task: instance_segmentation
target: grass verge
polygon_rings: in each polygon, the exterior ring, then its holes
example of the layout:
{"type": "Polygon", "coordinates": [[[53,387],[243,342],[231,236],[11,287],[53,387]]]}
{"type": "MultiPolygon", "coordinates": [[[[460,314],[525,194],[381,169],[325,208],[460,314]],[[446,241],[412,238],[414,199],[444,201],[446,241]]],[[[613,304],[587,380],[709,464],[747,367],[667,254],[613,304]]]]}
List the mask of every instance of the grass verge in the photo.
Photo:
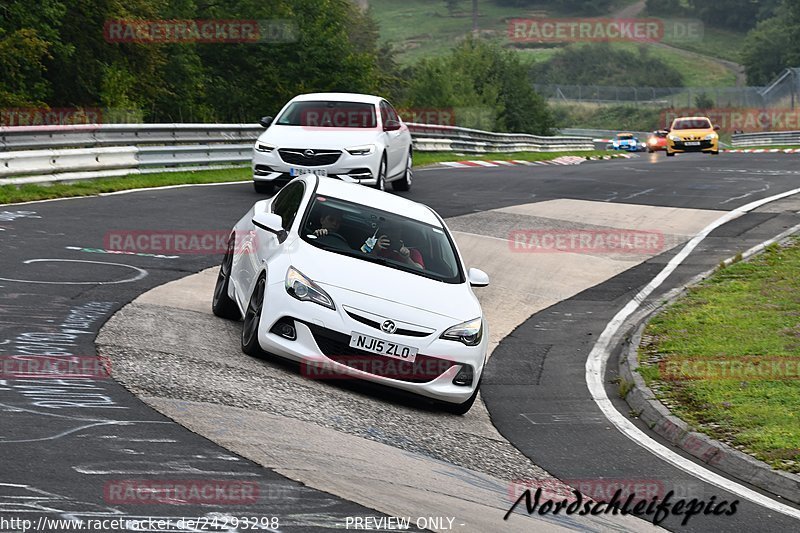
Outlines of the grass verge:
{"type": "MultiPolygon", "coordinates": [[[[187,172],[172,172],[86,180],[70,183],[11,185],[0,185],[0,204],[7,204],[70,197],[89,196],[106,193],[134,189],[186,184],[247,181],[253,178],[249,168],[234,168],[230,169],[187,172]]],[[[546,160],[569,155],[589,156],[594,155],[606,155],[606,151],[569,152],[537,153],[530,152],[507,154],[457,155],[451,152],[416,152],[414,158],[415,167],[441,162],[469,159],[516,159],[530,161],[546,160]]]]}
{"type": "Polygon", "coordinates": [[[220,182],[231,182],[252,179],[250,168],[236,168],[231,169],[185,172],[173,172],[136,175],[132,175],[125,177],[103,178],[67,183],[12,185],[0,185],[0,204],[14,203],[68,197],[87,196],[132,189],[185,184],[196,184],[220,182]]]}
{"type": "Polygon", "coordinates": [[[746,262],[739,262],[720,270],[707,281],[689,290],[686,296],[658,315],[648,324],[639,353],[641,375],[660,399],[678,416],[699,430],[779,469],[800,474],[800,290],[800,239],[796,239],[787,247],[771,246],[763,253],[746,262]]]}

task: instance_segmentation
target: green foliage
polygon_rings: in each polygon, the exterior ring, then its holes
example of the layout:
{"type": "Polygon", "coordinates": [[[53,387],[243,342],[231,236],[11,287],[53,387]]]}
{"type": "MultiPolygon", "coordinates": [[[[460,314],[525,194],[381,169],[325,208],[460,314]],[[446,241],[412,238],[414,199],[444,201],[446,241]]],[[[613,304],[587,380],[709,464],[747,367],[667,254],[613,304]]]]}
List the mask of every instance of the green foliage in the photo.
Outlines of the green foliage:
{"type": "Polygon", "coordinates": [[[405,100],[409,108],[455,108],[456,124],[467,127],[477,127],[499,131],[523,132],[548,135],[554,123],[545,102],[532,88],[527,78],[526,70],[515,53],[486,42],[470,38],[457,45],[448,56],[423,60],[413,67],[409,73],[411,77],[405,100]],[[490,117],[491,123],[487,123],[486,117],[490,117]]]}
{"type": "Polygon", "coordinates": [[[714,107],[715,104],[713,99],[709,95],[704,92],[702,92],[695,97],[695,107],[700,110],[708,110],[714,107]]]}
{"type": "Polygon", "coordinates": [[[540,0],[493,0],[495,4],[506,6],[511,6],[523,8],[548,8],[555,9],[559,12],[565,12],[575,16],[582,15],[597,15],[608,14],[614,2],[613,0],[554,0],[547,2],[540,0]]]}
{"type": "Polygon", "coordinates": [[[33,10],[27,0],[7,0],[0,8],[0,106],[104,107],[114,111],[127,110],[149,121],[253,121],[256,117],[277,111],[287,100],[299,93],[314,91],[337,91],[399,94],[404,86],[390,48],[379,46],[377,25],[368,13],[362,13],[352,0],[228,0],[224,2],[207,2],[196,0],[41,0],[33,10]],[[220,43],[132,43],[106,41],[104,23],[114,20],[174,20],[178,19],[207,19],[286,20],[298,29],[296,42],[220,43]]]}
{"type": "Polygon", "coordinates": [[[594,44],[572,45],[561,50],[545,61],[534,65],[531,72],[536,83],[543,84],[622,86],[669,87],[683,86],[684,82],[680,73],[659,58],[651,57],[646,46],[639,47],[637,52],[631,53],[625,50],[611,47],[607,42],[594,44]]]}
{"type": "Polygon", "coordinates": [[[776,16],[760,22],[746,37],[742,53],[742,59],[747,75],[748,83],[755,85],[766,85],[786,67],[800,67],[800,4],[791,0],[784,0],[776,16]]]}
{"type": "Polygon", "coordinates": [[[615,130],[652,131],[663,127],[662,118],[662,112],[658,109],[639,106],[627,106],[623,105],[609,106],[565,105],[551,105],[558,127],[564,128],[581,128],[615,130]]]}
{"type": "Polygon", "coordinates": [[[699,18],[706,24],[718,27],[741,31],[746,31],[754,27],[758,21],[771,17],[781,0],[688,0],[690,14],[699,18]]]}

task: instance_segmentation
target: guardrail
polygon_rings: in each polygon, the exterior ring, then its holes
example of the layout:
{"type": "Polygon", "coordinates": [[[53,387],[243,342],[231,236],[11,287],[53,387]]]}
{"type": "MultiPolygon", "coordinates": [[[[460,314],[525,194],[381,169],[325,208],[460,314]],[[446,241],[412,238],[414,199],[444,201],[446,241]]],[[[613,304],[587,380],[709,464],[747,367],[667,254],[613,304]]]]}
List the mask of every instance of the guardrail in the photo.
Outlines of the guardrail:
{"type": "Polygon", "coordinates": [[[732,137],[732,145],[734,148],[748,146],[795,146],[800,145],[800,131],[787,131],[785,132],[770,132],[754,133],[734,134],[732,137]]]}
{"type": "MultiPolygon", "coordinates": [[[[98,125],[7,127],[0,128],[0,185],[65,181],[157,172],[201,170],[250,165],[253,143],[264,128],[256,124],[109,124],[98,125]]],[[[584,151],[593,149],[591,139],[580,137],[547,137],[523,134],[505,134],[455,127],[408,123],[417,151],[450,151],[474,153],[530,151],[584,151]]]]}

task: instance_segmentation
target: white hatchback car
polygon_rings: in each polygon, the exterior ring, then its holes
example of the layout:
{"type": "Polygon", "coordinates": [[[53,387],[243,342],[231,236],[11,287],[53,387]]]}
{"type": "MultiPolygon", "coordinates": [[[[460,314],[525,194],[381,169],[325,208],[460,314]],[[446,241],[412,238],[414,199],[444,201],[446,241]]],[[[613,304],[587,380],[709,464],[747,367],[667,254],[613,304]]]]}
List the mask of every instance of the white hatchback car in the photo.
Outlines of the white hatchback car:
{"type": "Polygon", "coordinates": [[[387,183],[392,183],[393,190],[408,191],[412,183],[412,145],[411,134],[391,104],[381,97],[346,93],[318,93],[297,96],[284,106],[276,118],[263,117],[260,122],[266,129],[255,143],[252,167],[256,192],[271,193],[276,185],[284,185],[295,177],[305,174],[316,174],[371,186],[384,190],[387,183]]]}
{"type": "Polygon", "coordinates": [[[466,270],[455,243],[443,220],[429,207],[396,196],[328,178],[308,175],[293,180],[271,199],[258,201],[234,227],[217,279],[211,308],[217,316],[233,319],[244,317],[241,345],[243,352],[256,356],[264,351],[300,362],[301,372],[308,377],[363,379],[415,393],[438,401],[445,410],[461,414],[467,412],[475,401],[486,360],[489,334],[483,313],[471,287],[488,285],[488,275],[477,269],[466,270]]]}

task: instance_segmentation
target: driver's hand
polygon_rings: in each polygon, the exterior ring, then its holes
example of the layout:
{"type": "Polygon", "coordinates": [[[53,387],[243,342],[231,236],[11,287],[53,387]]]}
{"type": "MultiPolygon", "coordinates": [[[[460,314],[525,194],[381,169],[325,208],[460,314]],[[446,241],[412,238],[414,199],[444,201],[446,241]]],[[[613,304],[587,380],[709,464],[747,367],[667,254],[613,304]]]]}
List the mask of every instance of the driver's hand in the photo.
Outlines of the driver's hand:
{"type": "Polygon", "coordinates": [[[401,246],[398,251],[404,258],[409,258],[410,256],[410,250],[403,244],[401,244],[401,246]]]}
{"type": "Polygon", "coordinates": [[[324,228],[321,228],[314,231],[314,234],[319,237],[319,236],[323,236],[328,235],[328,230],[324,228]]]}
{"type": "Polygon", "coordinates": [[[377,246],[382,250],[385,250],[390,246],[391,242],[390,238],[385,235],[381,235],[377,242],[377,246]]]}

